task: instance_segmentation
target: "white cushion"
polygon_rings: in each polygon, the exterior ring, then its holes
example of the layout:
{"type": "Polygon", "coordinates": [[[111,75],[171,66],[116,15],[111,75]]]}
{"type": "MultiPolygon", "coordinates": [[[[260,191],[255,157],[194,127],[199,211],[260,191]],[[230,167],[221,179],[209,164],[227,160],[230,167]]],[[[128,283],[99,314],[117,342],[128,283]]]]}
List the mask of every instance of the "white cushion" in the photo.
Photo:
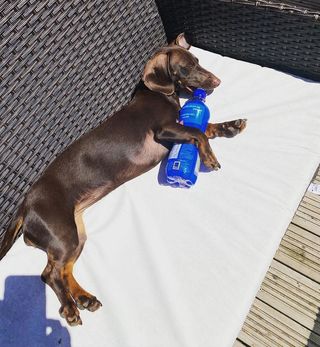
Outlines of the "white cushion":
{"type": "Polygon", "coordinates": [[[211,141],[211,145],[222,167],[218,172],[200,174],[196,186],[188,190],[175,189],[159,185],[157,179],[159,167],[119,188],[86,211],[85,218],[88,240],[75,269],[76,278],[83,287],[97,296],[104,306],[94,314],[83,310],[81,314],[84,325],[80,328],[59,329],[60,324],[67,326],[57,313],[60,305],[50,287],[46,288],[46,302],[40,298],[43,289],[38,279],[19,296],[17,288],[26,285],[25,275],[40,275],[47,261],[44,252],[25,246],[21,238],[0,264],[0,289],[2,304],[12,302],[0,314],[5,333],[0,328],[0,345],[7,341],[24,338],[27,342],[28,328],[32,322],[38,322],[39,331],[31,330],[31,341],[46,341],[50,338],[58,344],[60,338],[67,347],[70,339],[73,347],[230,347],[236,338],[281,239],[319,163],[320,153],[320,84],[307,81],[270,69],[220,56],[192,47],[192,51],[200,60],[200,64],[222,79],[222,85],[206,100],[211,112],[211,122],[219,122],[240,118],[248,118],[247,129],[237,137],[230,139],[220,138],[211,141]],[[7,276],[13,276],[13,285],[5,287],[7,276]],[[49,327],[45,335],[41,324],[44,320],[49,327]],[[22,303],[28,301],[29,313],[22,303]],[[22,337],[16,331],[26,331],[22,337]]]}

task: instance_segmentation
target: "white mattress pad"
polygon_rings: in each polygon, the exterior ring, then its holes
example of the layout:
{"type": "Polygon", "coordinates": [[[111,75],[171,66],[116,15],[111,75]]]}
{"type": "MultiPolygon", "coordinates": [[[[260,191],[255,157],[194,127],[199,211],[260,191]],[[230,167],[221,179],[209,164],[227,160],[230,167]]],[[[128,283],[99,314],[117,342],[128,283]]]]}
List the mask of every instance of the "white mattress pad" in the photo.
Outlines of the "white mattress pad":
{"type": "Polygon", "coordinates": [[[195,186],[188,190],[169,188],[158,183],[159,166],[147,173],[125,184],[87,210],[84,214],[88,240],[75,268],[75,276],[80,284],[99,298],[104,306],[95,313],[81,311],[83,326],[70,328],[58,313],[60,305],[53,291],[42,283],[39,277],[46,264],[46,255],[41,251],[25,246],[21,237],[0,264],[0,346],[135,347],[228,347],[233,345],[280,241],[319,163],[320,155],[320,84],[308,81],[270,69],[224,57],[192,47],[191,51],[200,59],[200,64],[222,79],[220,87],[206,99],[211,113],[211,123],[241,118],[248,118],[247,129],[233,139],[220,138],[209,141],[222,167],[218,172],[201,173],[195,186]]]}

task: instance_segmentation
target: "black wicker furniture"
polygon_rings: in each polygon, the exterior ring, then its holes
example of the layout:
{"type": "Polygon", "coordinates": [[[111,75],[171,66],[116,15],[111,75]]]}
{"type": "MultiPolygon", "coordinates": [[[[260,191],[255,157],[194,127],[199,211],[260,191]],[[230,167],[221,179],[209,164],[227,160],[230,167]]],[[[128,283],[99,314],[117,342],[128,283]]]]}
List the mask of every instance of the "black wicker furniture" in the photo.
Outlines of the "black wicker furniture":
{"type": "Polygon", "coordinates": [[[222,175],[202,175],[205,191],[194,191],[197,211],[206,216],[205,204],[211,213],[203,225],[193,218],[192,209],[185,216],[183,228],[175,216],[180,197],[167,187],[158,186],[155,172],[118,189],[103,202],[94,206],[96,214],[87,215],[89,238],[86,248],[87,255],[78,261],[82,279],[103,300],[104,308],[84,320],[85,324],[80,330],[62,328],[57,313],[57,304],[40,284],[39,275],[44,268],[43,253],[23,245],[22,238],[2,261],[0,290],[4,289],[4,299],[0,301],[0,345],[14,345],[13,341],[28,345],[71,346],[70,337],[75,346],[104,345],[122,347],[151,347],[155,335],[162,341],[161,346],[208,346],[215,336],[221,347],[232,343],[261,277],[290,216],[310,179],[320,150],[317,131],[319,85],[305,80],[320,81],[320,6],[316,0],[207,0],[199,1],[147,0],[143,1],[75,0],[3,1],[0,5],[0,242],[11,218],[28,189],[51,161],[73,141],[111,115],[129,100],[140,78],[144,64],[154,51],[181,32],[185,32],[188,39],[193,45],[219,54],[211,54],[193,46],[192,51],[212,67],[222,80],[222,86],[213,94],[212,105],[214,120],[221,121],[237,112],[249,119],[248,131],[228,148],[223,144],[216,154],[222,153],[222,175]],[[256,158],[267,148],[278,165],[266,165],[265,157],[256,166],[256,158]],[[287,181],[292,172],[299,172],[293,188],[287,181]],[[287,74],[238,61],[238,59],[277,69],[287,74]],[[54,333],[44,334],[45,324],[51,324],[54,333]],[[260,189],[268,178],[274,185],[265,189],[260,189]],[[239,205],[230,212],[231,200],[239,205]],[[225,198],[224,205],[212,196],[225,198]],[[244,168],[243,176],[239,178],[238,168],[244,168]],[[270,134],[263,127],[271,123],[270,134]],[[166,230],[169,221],[175,226],[166,230]],[[257,102],[251,107],[251,96],[257,102]],[[294,125],[286,132],[288,122],[294,125]],[[292,81],[295,88],[286,88],[292,81]],[[273,133],[273,124],[280,125],[273,133]]]}
{"type": "Polygon", "coordinates": [[[178,33],[185,31],[192,44],[211,51],[278,69],[316,80],[320,80],[320,5],[315,0],[293,1],[214,0],[190,1],[158,0],[156,5],[153,1],[40,1],[3,1],[0,8],[0,72],[0,102],[0,235],[5,230],[17,206],[30,186],[53,158],[75,139],[110,115],[128,100],[140,76],[144,63],[154,50],[166,42],[166,36],[170,40],[178,33]]]}

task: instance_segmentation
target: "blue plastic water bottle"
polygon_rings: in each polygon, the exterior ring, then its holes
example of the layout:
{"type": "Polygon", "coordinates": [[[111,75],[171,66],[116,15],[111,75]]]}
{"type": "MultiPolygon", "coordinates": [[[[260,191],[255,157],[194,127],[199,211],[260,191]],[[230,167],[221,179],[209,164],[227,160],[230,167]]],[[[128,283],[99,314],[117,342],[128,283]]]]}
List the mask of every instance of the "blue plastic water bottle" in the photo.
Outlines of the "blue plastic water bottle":
{"type": "MultiPolygon", "coordinates": [[[[200,160],[198,150],[196,146],[192,144],[174,144],[174,145],[169,155],[166,168],[167,182],[175,187],[185,188],[189,188],[195,184],[198,174],[200,166],[200,160]]],[[[188,100],[180,110],[179,119],[183,124],[183,125],[198,128],[204,133],[206,129],[210,115],[209,109],[205,104],[206,93],[205,90],[197,88],[193,93],[192,99],[188,100]]]]}

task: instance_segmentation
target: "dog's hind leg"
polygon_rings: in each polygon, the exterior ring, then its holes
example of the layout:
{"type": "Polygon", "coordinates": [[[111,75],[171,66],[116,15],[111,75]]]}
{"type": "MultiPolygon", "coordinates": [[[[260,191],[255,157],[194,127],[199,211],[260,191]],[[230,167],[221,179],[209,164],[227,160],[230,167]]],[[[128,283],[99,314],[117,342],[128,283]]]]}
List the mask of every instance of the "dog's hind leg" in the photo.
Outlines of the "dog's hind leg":
{"type": "Polygon", "coordinates": [[[79,247],[77,251],[76,257],[70,260],[65,267],[63,275],[67,282],[69,290],[79,309],[86,309],[92,312],[95,311],[102,306],[99,300],[94,296],[83,289],[78,283],[75,279],[73,275],[73,267],[75,262],[78,258],[83,248],[86,238],[85,230],[83,221],[82,216],[82,212],[76,211],[74,215],[75,224],[76,224],[79,241],[79,247]]]}
{"type": "Polygon", "coordinates": [[[42,278],[53,290],[57,296],[61,304],[59,312],[63,318],[65,318],[69,325],[78,325],[82,323],[77,305],[82,308],[86,308],[92,311],[100,307],[100,302],[93,296],[82,289],[75,280],[72,274],[73,265],[78,258],[84,246],[85,238],[78,231],[76,222],[72,210],[66,213],[66,209],[62,210],[51,202],[50,207],[43,205],[37,208],[33,207],[26,217],[24,228],[24,238],[26,243],[43,250],[47,253],[48,261],[47,265],[42,274],[42,278]]]}
{"type": "Polygon", "coordinates": [[[48,261],[47,265],[42,274],[42,278],[44,282],[48,284],[53,290],[57,296],[61,304],[59,311],[60,315],[65,318],[68,324],[72,326],[81,325],[82,323],[79,312],[70,292],[68,290],[66,286],[65,280],[63,275],[65,271],[64,272],[65,264],[61,263],[54,260],[48,255],[48,261]]]}

